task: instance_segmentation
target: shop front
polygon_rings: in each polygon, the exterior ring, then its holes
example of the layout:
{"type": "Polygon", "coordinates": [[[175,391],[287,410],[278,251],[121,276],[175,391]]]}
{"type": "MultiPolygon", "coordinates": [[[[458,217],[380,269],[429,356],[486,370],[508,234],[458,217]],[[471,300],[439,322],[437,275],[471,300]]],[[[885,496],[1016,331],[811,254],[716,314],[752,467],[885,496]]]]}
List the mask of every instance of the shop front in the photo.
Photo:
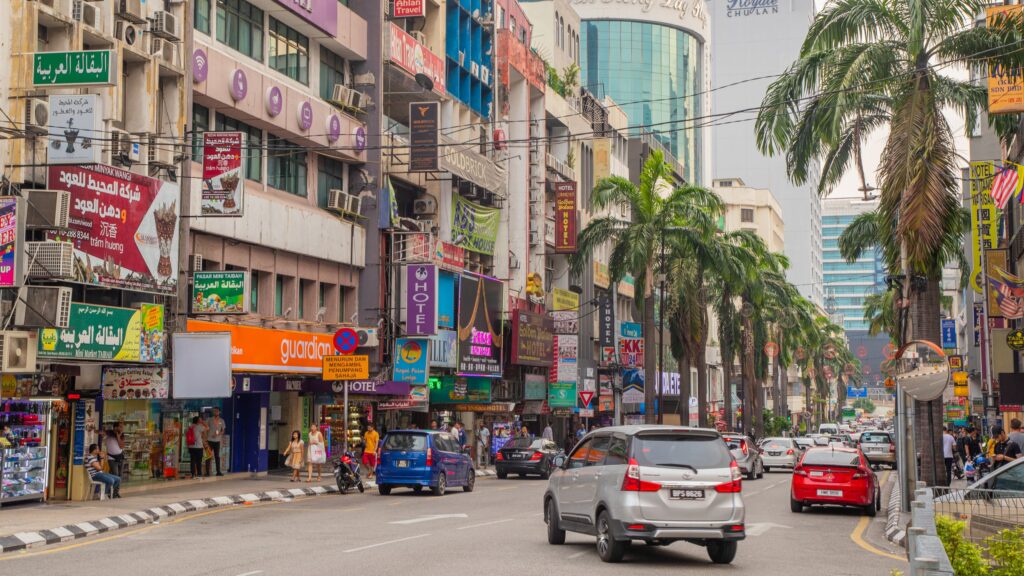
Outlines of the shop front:
{"type": "Polygon", "coordinates": [[[511,361],[509,371],[515,383],[522,383],[522,395],[523,405],[516,407],[522,422],[520,428],[525,425],[531,434],[539,436],[550,422],[550,410],[547,406],[546,376],[554,361],[554,347],[553,320],[546,315],[528,311],[525,302],[520,300],[512,316],[511,361]]]}
{"type": "MultiPolygon", "coordinates": [[[[39,384],[41,380],[32,375],[20,376],[4,373],[0,393],[0,430],[6,431],[0,439],[0,507],[14,502],[47,499],[52,492],[54,480],[53,468],[59,457],[59,435],[61,415],[67,412],[66,401],[51,396],[52,392],[39,384]]],[[[66,485],[66,477],[60,483],[66,485]]]]}

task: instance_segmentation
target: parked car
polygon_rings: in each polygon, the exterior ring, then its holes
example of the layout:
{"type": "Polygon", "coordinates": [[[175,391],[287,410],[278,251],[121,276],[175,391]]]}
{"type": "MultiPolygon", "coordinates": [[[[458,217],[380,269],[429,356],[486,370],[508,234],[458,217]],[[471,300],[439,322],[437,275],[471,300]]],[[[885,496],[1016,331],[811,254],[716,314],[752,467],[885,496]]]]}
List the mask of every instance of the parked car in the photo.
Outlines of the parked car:
{"type": "Polygon", "coordinates": [[[408,487],[418,492],[428,487],[434,495],[443,495],[449,487],[461,487],[467,492],[471,492],[475,485],[475,471],[467,449],[460,449],[457,439],[446,432],[423,430],[400,430],[387,433],[382,441],[376,471],[376,481],[380,495],[388,495],[395,487],[408,487]]]}
{"type": "Polygon", "coordinates": [[[791,511],[797,513],[802,512],[805,505],[834,505],[859,507],[869,516],[875,516],[881,505],[880,487],[876,475],[859,449],[840,447],[812,448],[803,455],[793,474],[791,486],[791,511]]]}
{"type": "Polygon", "coordinates": [[[839,434],[839,426],[834,423],[823,423],[819,425],[818,433],[824,435],[832,435],[839,434]]]}
{"type": "Polygon", "coordinates": [[[764,468],[760,452],[755,447],[752,439],[748,436],[730,433],[722,434],[722,438],[741,469],[742,473],[746,475],[748,479],[762,478],[764,473],[764,468]]]}
{"type": "Polygon", "coordinates": [[[792,438],[777,437],[767,439],[762,442],[760,447],[763,466],[765,472],[769,472],[773,468],[786,468],[793,469],[799,460],[801,453],[801,449],[792,438]]]}
{"type": "Polygon", "coordinates": [[[510,440],[496,453],[495,460],[496,475],[500,479],[506,478],[509,473],[517,473],[521,478],[527,474],[538,475],[545,479],[549,477],[552,469],[554,458],[561,452],[554,442],[540,438],[515,438],[510,440]]]}
{"type": "Polygon", "coordinates": [[[558,456],[543,500],[548,542],[555,545],[564,544],[566,531],[595,535],[597,551],[602,561],[615,562],[621,560],[630,542],[638,539],[652,545],[665,545],[682,540],[705,546],[713,563],[730,563],[736,555],[737,542],[745,537],[745,509],[741,494],[743,474],[716,430],[663,425],[636,425],[604,428],[590,433],[567,456],[558,456]]]}
{"type": "Polygon", "coordinates": [[[897,459],[895,443],[890,433],[881,431],[871,431],[862,433],[860,440],[859,446],[864,455],[872,466],[876,466],[880,464],[886,464],[890,466],[894,469],[897,467],[897,459]]]}

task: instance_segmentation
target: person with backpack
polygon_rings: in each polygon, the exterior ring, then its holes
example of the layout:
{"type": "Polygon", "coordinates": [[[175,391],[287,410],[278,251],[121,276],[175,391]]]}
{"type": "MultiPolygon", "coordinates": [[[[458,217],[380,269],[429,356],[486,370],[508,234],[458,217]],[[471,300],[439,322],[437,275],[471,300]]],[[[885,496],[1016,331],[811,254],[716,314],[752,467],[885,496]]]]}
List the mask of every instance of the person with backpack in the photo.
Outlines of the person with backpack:
{"type": "Polygon", "coordinates": [[[206,428],[200,416],[195,416],[186,432],[186,444],[189,450],[191,479],[197,479],[201,478],[202,467],[204,454],[206,428]]]}

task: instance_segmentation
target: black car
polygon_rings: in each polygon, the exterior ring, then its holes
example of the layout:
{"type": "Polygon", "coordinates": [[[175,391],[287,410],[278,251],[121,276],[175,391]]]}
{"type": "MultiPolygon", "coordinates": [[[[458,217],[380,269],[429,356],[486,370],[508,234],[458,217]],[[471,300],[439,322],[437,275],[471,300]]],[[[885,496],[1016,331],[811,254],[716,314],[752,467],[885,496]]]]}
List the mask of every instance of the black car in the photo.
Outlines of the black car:
{"type": "Polygon", "coordinates": [[[553,441],[540,438],[512,438],[497,453],[495,458],[496,474],[499,479],[506,478],[509,473],[518,473],[521,477],[529,474],[538,475],[547,480],[554,466],[553,460],[561,451],[553,441]]]}

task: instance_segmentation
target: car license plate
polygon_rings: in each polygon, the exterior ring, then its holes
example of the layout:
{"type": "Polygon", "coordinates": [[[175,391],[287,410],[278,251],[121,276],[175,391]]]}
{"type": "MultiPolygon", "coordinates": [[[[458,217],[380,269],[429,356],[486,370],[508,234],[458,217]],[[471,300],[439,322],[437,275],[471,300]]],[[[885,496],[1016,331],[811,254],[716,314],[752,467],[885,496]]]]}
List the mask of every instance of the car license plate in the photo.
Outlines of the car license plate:
{"type": "Polygon", "coordinates": [[[820,489],[816,491],[818,496],[841,497],[843,496],[843,492],[840,490],[824,490],[820,489]]]}
{"type": "Polygon", "coordinates": [[[768,456],[778,456],[782,453],[781,452],[775,451],[771,451],[767,453],[770,455],[768,456]]]}
{"type": "Polygon", "coordinates": [[[705,496],[704,490],[698,489],[672,489],[670,492],[670,498],[674,499],[689,500],[702,500],[705,496]]]}
{"type": "Polygon", "coordinates": [[[396,467],[399,468],[404,468],[408,467],[409,462],[405,460],[397,460],[396,463],[396,467]]]}
{"type": "Polygon", "coordinates": [[[518,453],[513,453],[511,454],[510,455],[510,459],[521,459],[522,457],[522,455],[518,453]]]}
{"type": "Polygon", "coordinates": [[[812,477],[822,477],[824,476],[824,472],[822,471],[812,471],[808,474],[812,477]]]}

